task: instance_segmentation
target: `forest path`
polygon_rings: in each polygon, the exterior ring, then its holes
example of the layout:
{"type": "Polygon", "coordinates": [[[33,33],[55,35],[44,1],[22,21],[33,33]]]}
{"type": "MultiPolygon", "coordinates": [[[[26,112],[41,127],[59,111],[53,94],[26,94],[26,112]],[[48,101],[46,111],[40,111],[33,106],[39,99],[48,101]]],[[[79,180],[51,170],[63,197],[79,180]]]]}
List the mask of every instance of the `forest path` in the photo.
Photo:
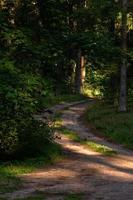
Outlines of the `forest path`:
{"type": "Polygon", "coordinates": [[[7,194],[7,197],[10,199],[20,198],[30,196],[35,194],[38,192],[42,192],[44,195],[44,200],[65,200],[65,197],[69,194],[80,194],[82,200],[133,200],[133,152],[124,149],[119,145],[113,144],[108,142],[103,139],[93,135],[89,129],[81,122],[80,118],[88,105],[87,103],[83,103],[74,105],[63,111],[61,117],[64,128],[65,127],[76,132],[82,139],[86,139],[94,141],[100,144],[103,144],[112,148],[116,150],[118,154],[114,156],[106,156],[87,148],[83,145],[79,143],[73,141],[66,136],[61,134],[61,138],[57,139],[58,143],[62,145],[66,156],[63,160],[58,162],[47,168],[31,173],[21,176],[21,179],[25,182],[22,189],[11,194],[7,194]]]}

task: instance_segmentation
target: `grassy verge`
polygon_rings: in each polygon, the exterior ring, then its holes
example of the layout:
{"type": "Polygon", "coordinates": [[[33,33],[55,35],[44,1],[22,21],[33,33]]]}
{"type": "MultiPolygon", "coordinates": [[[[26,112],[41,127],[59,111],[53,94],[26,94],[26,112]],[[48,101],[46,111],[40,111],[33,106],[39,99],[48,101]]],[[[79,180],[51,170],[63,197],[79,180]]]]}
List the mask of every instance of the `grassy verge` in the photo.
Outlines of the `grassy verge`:
{"type": "Polygon", "coordinates": [[[101,103],[97,103],[97,104],[90,106],[87,111],[85,115],[86,121],[90,123],[96,127],[100,132],[103,136],[123,145],[128,148],[133,149],[133,112],[121,113],[117,111],[117,108],[114,108],[116,107],[101,103]]]}
{"type": "Polygon", "coordinates": [[[106,156],[112,156],[117,154],[118,153],[114,150],[104,145],[98,144],[97,143],[93,141],[85,140],[82,139],[77,135],[78,134],[68,129],[64,128],[60,129],[62,128],[58,129],[60,130],[60,132],[64,134],[72,140],[76,142],[78,142],[83,145],[87,148],[91,149],[102,154],[106,156]]]}
{"type": "Polygon", "coordinates": [[[108,147],[104,145],[98,144],[96,142],[90,141],[86,141],[82,143],[86,145],[86,147],[87,147],[95,151],[103,154],[104,155],[108,156],[112,156],[117,154],[117,152],[111,148],[108,147]]]}
{"type": "Polygon", "coordinates": [[[20,188],[22,183],[19,177],[19,175],[32,172],[33,171],[37,169],[39,169],[55,162],[63,157],[60,146],[56,144],[52,144],[52,145],[47,147],[47,153],[45,150],[45,153],[35,158],[29,159],[27,159],[23,161],[12,161],[4,163],[0,163],[0,194],[5,194],[3,193],[11,192],[20,188]]]}
{"type": "Polygon", "coordinates": [[[68,137],[72,140],[76,142],[78,142],[83,145],[84,145],[89,148],[95,151],[103,154],[104,155],[108,156],[112,156],[116,154],[117,152],[114,150],[104,145],[98,144],[96,142],[87,140],[87,141],[84,140],[80,138],[80,136],[75,132],[63,127],[61,118],[60,117],[60,112],[59,115],[56,116],[54,123],[54,128],[60,132],[68,137]]]}

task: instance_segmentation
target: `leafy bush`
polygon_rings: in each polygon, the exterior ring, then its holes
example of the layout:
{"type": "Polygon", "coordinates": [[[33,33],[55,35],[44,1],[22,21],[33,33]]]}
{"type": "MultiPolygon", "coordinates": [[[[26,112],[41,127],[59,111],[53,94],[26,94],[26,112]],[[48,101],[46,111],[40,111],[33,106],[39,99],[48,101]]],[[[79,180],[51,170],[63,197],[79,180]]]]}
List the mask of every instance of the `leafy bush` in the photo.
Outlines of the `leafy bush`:
{"type": "Polygon", "coordinates": [[[0,127],[0,155],[3,159],[5,157],[9,158],[16,157],[32,156],[41,153],[47,144],[51,142],[53,138],[52,135],[53,135],[51,129],[45,124],[41,122],[37,121],[32,118],[27,117],[26,119],[22,118],[14,120],[10,120],[7,122],[2,123],[0,127]]]}
{"type": "MultiPolygon", "coordinates": [[[[12,26],[8,18],[9,14],[8,10],[2,9],[4,10],[0,10],[1,20],[0,18],[1,23],[0,52],[0,117],[1,121],[0,128],[0,156],[3,158],[16,157],[14,158],[20,157],[20,152],[22,156],[30,156],[43,151],[46,143],[52,142],[52,131],[47,125],[37,121],[32,118],[32,114],[54,102],[53,93],[57,94],[57,83],[56,78],[60,84],[60,78],[64,69],[59,73],[59,68],[61,68],[65,65],[60,61],[65,62],[62,49],[59,44],[59,40],[56,40],[43,32],[43,38],[40,32],[39,37],[35,42],[34,38],[38,31],[39,30],[33,31],[33,28],[22,26],[12,26]]],[[[66,67],[64,71],[68,71],[66,67]]],[[[62,76],[62,80],[64,80],[64,76],[62,76]]]]}
{"type": "Polygon", "coordinates": [[[5,58],[0,61],[0,117],[1,121],[0,128],[0,156],[3,158],[16,157],[20,157],[20,152],[22,156],[30,156],[41,152],[45,148],[45,144],[52,141],[52,133],[50,129],[47,124],[43,124],[39,122],[32,118],[32,114],[38,109],[42,96],[48,93],[47,84],[41,77],[39,74],[30,72],[28,74],[23,72],[19,69],[17,67],[15,63],[7,58],[5,58]]]}

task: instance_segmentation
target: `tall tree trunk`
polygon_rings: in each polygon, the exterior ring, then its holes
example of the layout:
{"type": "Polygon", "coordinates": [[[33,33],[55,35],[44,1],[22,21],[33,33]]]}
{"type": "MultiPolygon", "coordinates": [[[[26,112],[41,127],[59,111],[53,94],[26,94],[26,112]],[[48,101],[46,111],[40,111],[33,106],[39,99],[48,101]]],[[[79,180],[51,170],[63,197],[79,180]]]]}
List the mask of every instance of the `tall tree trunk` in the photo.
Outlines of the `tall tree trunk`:
{"type": "Polygon", "coordinates": [[[83,85],[85,80],[85,60],[83,55],[82,57],[82,53],[81,49],[78,49],[77,52],[76,68],[75,81],[75,91],[77,94],[81,94],[83,89],[83,85]]]}
{"type": "MultiPolygon", "coordinates": [[[[83,89],[83,86],[85,78],[85,61],[81,48],[78,48],[76,56],[77,57],[76,60],[76,67],[75,82],[75,91],[76,93],[81,94],[83,89]]],[[[86,5],[86,1],[84,0],[79,0],[79,2],[77,4],[77,9],[81,9],[85,8],[86,5]]],[[[79,32],[83,31],[82,22],[82,20],[78,20],[76,24],[77,24],[76,31],[79,32]]]]}
{"type": "Polygon", "coordinates": [[[81,77],[82,89],[85,81],[86,70],[85,67],[85,58],[82,54],[81,59],[81,77]]]}
{"type": "Polygon", "coordinates": [[[120,72],[120,89],[119,106],[119,111],[123,112],[127,111],[127,60],[126,56],[127,46],[127,0],[122,0],[122,62],[120,72]]]}

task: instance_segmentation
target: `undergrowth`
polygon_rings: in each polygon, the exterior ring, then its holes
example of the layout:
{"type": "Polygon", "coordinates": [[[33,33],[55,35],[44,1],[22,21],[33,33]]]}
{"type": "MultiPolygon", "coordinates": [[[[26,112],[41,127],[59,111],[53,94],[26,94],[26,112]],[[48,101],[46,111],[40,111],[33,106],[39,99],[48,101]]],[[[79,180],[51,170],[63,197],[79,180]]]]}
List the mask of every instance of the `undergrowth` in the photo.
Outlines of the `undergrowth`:
{"type": "Polygon", "coordinates": [[[106,104],[102,103],[97,103],[97,104],[90,106],[89,107],[85,114],[86,120],[89,124],[90,123],[99,130],[100,134],[114,141],[123,145],[128,148],[133,149],[133,111],[131,111],[124,113],[118,112],[117,108],[111,105],[106,104]]]}

